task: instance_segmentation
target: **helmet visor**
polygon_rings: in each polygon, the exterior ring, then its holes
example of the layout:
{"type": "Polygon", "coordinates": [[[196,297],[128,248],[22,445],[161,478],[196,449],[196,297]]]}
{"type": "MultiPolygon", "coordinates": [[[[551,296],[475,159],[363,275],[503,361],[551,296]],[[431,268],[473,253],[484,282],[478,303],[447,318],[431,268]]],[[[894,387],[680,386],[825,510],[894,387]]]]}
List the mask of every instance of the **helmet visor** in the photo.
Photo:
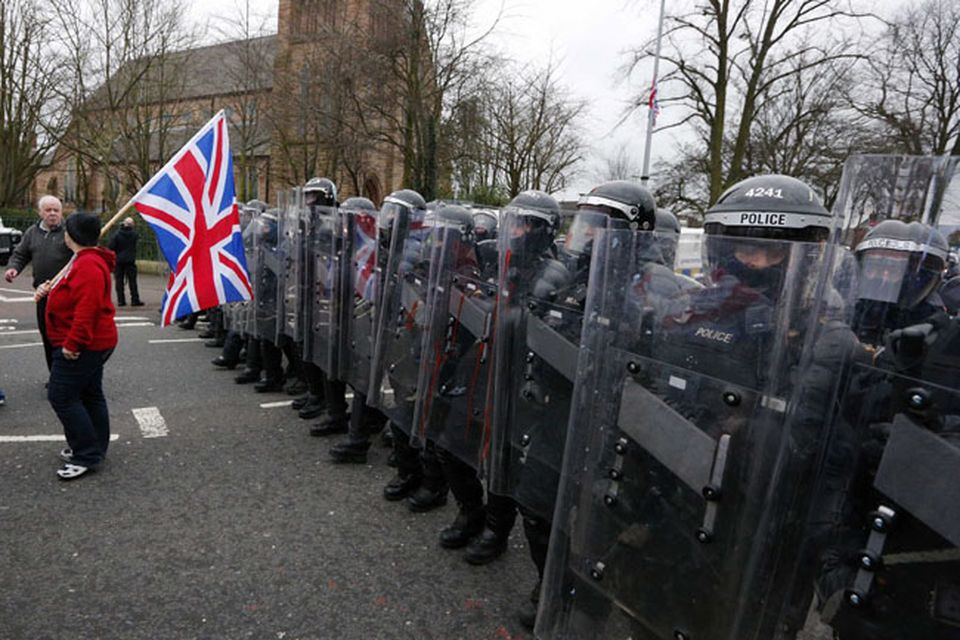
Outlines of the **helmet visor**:
{"type": "Polygon", "coordinates": [[[940,281],[940,271],[933,260],[922,261],[917,257],[903,252],[881,249],[865,251],[860,258],[860,276],[858,292],[858,299],[882,302],[896,303],[904,307],[913,307],[929,295],[940,281]]]}
{"type": "Polygon", "coordinates": [[[589,252],[594,238],[599,230],[607,226],[609,216],[601,211],[582,208],[576,214],[566,236],[564,244],[564,251],[573,255],[581,255],[589,252]]]}

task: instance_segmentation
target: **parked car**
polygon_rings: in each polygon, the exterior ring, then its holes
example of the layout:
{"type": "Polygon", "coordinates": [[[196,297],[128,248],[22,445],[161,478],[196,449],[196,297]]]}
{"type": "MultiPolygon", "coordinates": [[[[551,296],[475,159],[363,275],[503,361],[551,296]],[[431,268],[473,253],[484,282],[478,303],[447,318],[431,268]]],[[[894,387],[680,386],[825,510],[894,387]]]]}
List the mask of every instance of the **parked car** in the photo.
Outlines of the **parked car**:
{"type": "Polygon", "coordinates": [[[20,241],[22,237],[22,231],[4,226],[1,218],[0,220],[0,266],[6,266],[16,246],[20,241]]]}

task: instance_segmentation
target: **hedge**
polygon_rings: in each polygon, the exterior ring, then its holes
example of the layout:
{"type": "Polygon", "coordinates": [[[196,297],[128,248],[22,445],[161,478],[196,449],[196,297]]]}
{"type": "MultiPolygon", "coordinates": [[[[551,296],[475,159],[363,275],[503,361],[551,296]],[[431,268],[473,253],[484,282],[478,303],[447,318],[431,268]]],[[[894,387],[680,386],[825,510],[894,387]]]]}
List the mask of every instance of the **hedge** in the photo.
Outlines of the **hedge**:
{"type": "MultiPolygon", "coordinates": [[[[136,229],[139,235],[137,251],[137,259],[150,261],[163,260],[152,229],[137,215],[131,215],[136,224],[136,229]]],[[[0,218],[3,222],[4,226],[18,229],[24,231],[37,221],[37,214],[33,211],[0,207],[0,218]]],[[[106,216],[101,216],[102,220],[106,223],[106,216]]]]}

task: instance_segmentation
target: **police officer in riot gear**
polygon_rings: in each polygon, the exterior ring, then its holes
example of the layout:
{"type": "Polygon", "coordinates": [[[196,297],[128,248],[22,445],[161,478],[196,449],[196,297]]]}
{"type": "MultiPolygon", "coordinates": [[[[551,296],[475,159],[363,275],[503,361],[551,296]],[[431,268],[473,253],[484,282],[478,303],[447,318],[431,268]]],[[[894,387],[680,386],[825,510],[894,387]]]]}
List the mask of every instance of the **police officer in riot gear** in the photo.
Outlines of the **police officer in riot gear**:
{"type": "MultiPolygon", "coordinates": [[[[298,411],[299,418],[308,419],[320,416],[326,408],[325,395],[325,376],[323,371],[314,363],[304,358],[301,369],[304,381],[307,387],[307,394],[296,399],[293,404],[293,408],[298,411]]],[[[327,178],[313,177],[303,187],[304,206],[309,209],[315,207],[333,208],[337,206],[336,188],[333,182],[327,178]]],[[[308,265],[313,256],[307,256],[308,265]]],[[[312,273],[312,269],[307,269],[308,274],[312,273]]],[[[313,216],[315,212],[311,211],[309,215],[313,216]]],[[[308,289],[312,283],[308,282],[308,289]]]]}
{"type": "MultiPolygon", "coordinates": [[[[385,415],[377,409],[367,406],[367,398],[366,389],[353,388],[354,395],[351,405],[347,439],[330,448],[329,453],[333,462],[360,464],[366,463],[371,436],[381,431],[387,420],[385,415]]],[[[374,204],[369,199],[361,197],[353,197],[346,200],[341,206],[341,211],[348,215],[352,212],[364,212],[368,217],[376,219],[378,213],[374,204]]],[[[368,264],[362,263],[348,266],[356,271],[350,281],[355,283],[359,277],[379,278],[381,274],[375,273],[363,274],[368,264]]],[[[356,291],[356,284],[353,291],[343,293],[352,299],[355,305],[362,305],[365,312],[369,313],[370,304],[356,291]]],[[[352,341],[363,340],[368,336],[350,336],[352,341]]],[[[371,289],[375,292],[380,290],[379,283],[371,289]]],[[[347,364],[352,367],[355,362],[347,364]]],[[[355,311],[351,307],[350,314],[355,311]]]]}
{"type": "Polygon", "coordinates": [[[891,219],[881,222],[870,230],[855,249],[859,270],[858,294],[853,319],[853,327],[861,341],[871,345],[882,346],[885,335],[891,330],[919,323],[945,307],[938,293],[949,249],[945,238],[934,228],[919,222],[906,222],[891,219]]]}
{"type": "Polygon", "coordinates": [[[894,640],[911,637],[939,640],[957,637],[960,621],[956,605],[960,600],[960,561],[956,552],[960,541],[960,470],[960,405],[958,392],[960,343],[960,325],[946,313],[936,294],[948,255],[948,244],[938,230],[923,223],[886,220],[870,230],[856,248],[859,273],[854,329],[873,354],[872,362],[852,367],[849,385],[843,390],[820,485],[820,510],[835,517],[822,519],[811,535],[819,553],[820,573],[816,584],[820,614],[840,640],[894,640]]]}
{"type": "MultiPolygon", "coordinates": [[[[419,449],[411,445],[409,432],[412,426],[398,424],[392,415],[385,410],[389,417],[397,469],[397,475],[388,482],[383,491],[384,498],[390,501],[407,500],[408,509],[417,512],[427,512],[446,503],[448,488],[445,482],[443,471],[432,444],[419,449]]],[[[407,242],[407,238],[394,237],[396,219],[414,221],[422,220],[427,210],[426,202],[420,194],[410,189],[402,189],[392,193],[384,199],[379,222],[382,230],[394,229],[382,235],[389,248],[383,253],[391,255],[391,260],[397,258],[399,274],[385,273],[385,279],[408,273],[413,264],[409,261],[416,259],[414,251],[422,240],[407,242]],[[393,255],[394,249],[402,255],[393,255]]],[[[409,403],[413,388],[406,385],[410,382],[398,379],[391,371],[380,371],[378,375],[385,375],[390,381],[395,403],[409,403]]],[[[379,360],[386,347],[383,341],[393,338],[393,330],[383,332],[378,340],[377,349],[379,360]]],[[[406,407],[400,406],[396,418],[408,419],[406,407]]],[[[384,290],[384,316],[388,315],[386,296],[390,291],[384,290]]],[[[375,388],[370,391],[376,399],[381,390],[375,388]]],[[[385,323],[396,319],[384,317],[385,323]]],[[[375,376],[374,383],[379,382],[379,378],[375,376]]],[[[418,349],[419,344],[410,346],[418,349]]],[[[380,368],[379,362],[374,368],[380,368]]]]}
{"type": "MultiPolygon", "coordinates": [[[[641,185],[626,181],[612,181],[601,184],[580,199],[577,212],[556,259],[521,258],[536,263],[536,271],[526,282],[532,283],[532,288],[524,294],[527,320],[507,320],[508,313],[500,313],[500,321],[505,332],[508,326],[526,336],[524,345],[505,346],[517,341],[515,336],[498,336],[498,351],[506,361],[514,360],[518,354],[526,354],[526,361],[504,366],[514,388],[505,392],[510,398],[496,401],[499,414],[494,428],[509,430],[510,445],[496,447],[510,462],[498,464],[506,482],[494,482],[494,491],[512,495],[520,509],[531,556],[542,581],[556,499],[576,367],[575,356],[579,342],[593,243],[599,229],[612,227],[652,230],[655,224],[656,208],[652,195],[641,185]],[[557,343],[553,346],[533,349],[530,341],[541,335],[557,343]],[[551,364],[547,360],[565,352],[569,357],[551,364]]],[[[542,246],[546,234],[541,229],[539,234],[523,235],[522,241],[542,246]]],[[[528,609],[521,614],[523,625],[533,627],[536,610],[528,609]]],[[[511,263],[519,275],[528,265],[511,263]]],[[[532,596],[539,595],[539,588],[533,588],[532,596]]],[[[510,229],[502,229],[501,233],[515,233],[510,229]]]]}
{"type": "Polygon", "coordinates": [[[481,209],[473,213],[473,235],[477,245],[477,261],[480,266],[480,272],[484,278],[493,281],[497,279],[497,226],[499,222],[493,212],[486,209],[481,209]]]}

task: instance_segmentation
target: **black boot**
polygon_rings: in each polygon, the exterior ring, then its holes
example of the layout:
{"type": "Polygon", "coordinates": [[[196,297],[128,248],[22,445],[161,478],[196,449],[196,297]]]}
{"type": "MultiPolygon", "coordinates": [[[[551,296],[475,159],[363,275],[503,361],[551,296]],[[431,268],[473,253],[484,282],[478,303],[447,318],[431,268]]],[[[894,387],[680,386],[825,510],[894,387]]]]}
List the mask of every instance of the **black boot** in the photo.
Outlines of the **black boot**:
{"type": "Polygon", "coordinates": [[[402,475],[398,474],[392,478],[383,489],[384,498],[389,501],[400,501],[412,494],[419,486],[421,482],[421,477],[414,475],[402,475]]]}
{"type": "Polygon", "coordinates": [[[293,410],[298,411],[308,404],[311,400],[312,396],[308,393],[297,398],[292,401],[291,406],[293,410]]]}
{"type": "Polygon", "coordinates": [[[482,565],[492,562],[505,552],[508,546],[509,536],[515,522],[516,516],[515,505],[511,499],[496,494],[488,493],[488,500],[486,512],[486,520],[484,528],[480,535],[474,538],[467,547],[464,558],[468,563],[475,565],[482,565]]]}
{"type": "Polygon", "coordinates": [[[243,372],[234,379],[237,384],[246,384],[258,382],[260,378],[260,373],[261,372],[249,369],[244,369],[243,372]]]}
{"type": "Polygon", "coordinates": [[[234,369],[238,363],[235,361],[231,361],[227,359],[220,355],[215,358],[212,362],[212,364],[218,367],[229,369],[234,369]]]}
{"type": "Polygon", "coordinates": [[[367,452],[370,446],[369,442],[362,443],[352,442],[348,440],[333,446],[329,451],[330,455],[334,462],[341,463],[366,464],[367,460],[367,452]]]}
{"type": "Polygon", "coordinates": [[[302,419],[312,419],[321,416],[326,409],[326,404],[323,399],[317,396],[308,396],[308,401],[303,405],[299,407],[298,416],[302,419]]]}
{"type": "Polygon", "coordinates": [[[434,488],[421,483],[421,486],[408,497],[406,501],[409,511],[417,513],[425,513],[442,506],[447,503],[448,486],[444,485],[434,488]]]}
{"type": "Polygon", "coordinates": [[[485,511],[482,505],[477,505],[470,507],[461,504],[457,516],[451,525],[442,530],[439,535],[439,542],[442,547],[449,549],[457,549],[466,546],[472,538],[483,530],[485,522],[485,511]]]}
{"type": "Polygon", "coordinates": [[[340,434],[347,434],[349,427],[349,414],[340,416],[332,416],[328,414],[321,418],[315,425],[310,428],[310,435],[316,437],[323,437],[340,434]]]}
{"type": "Polygon", "coordinates": [[[537,617],[537,613],[541,583],[538,581],[530,594],[528,602],[518,613],[518,619],[521,625],[531,633],[534,629],[537,617]]]}
{"type": "Polygon", "coordinates": [[[254,384],[254,390],[258,393],[264,393],[281,392],[283,389],[283,384],[281,380],[273,379],[266,379],[254,384]]]}

